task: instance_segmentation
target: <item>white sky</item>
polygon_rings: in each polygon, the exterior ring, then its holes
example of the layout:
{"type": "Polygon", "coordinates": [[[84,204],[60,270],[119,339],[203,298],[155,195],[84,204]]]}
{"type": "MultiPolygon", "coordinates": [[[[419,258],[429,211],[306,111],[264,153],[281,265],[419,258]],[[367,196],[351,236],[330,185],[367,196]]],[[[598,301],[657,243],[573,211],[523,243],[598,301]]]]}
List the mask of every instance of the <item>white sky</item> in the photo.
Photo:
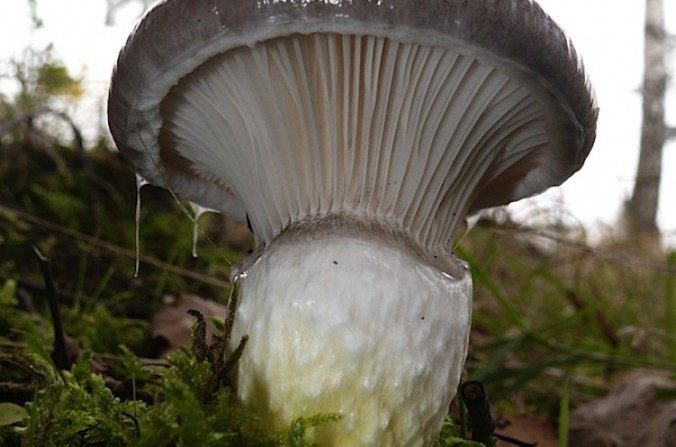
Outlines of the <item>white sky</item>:
{"type": "MultiPolygon", "coordinates": [[[[601,111],[596,144],[584,168],[562,187],[554,189],[537,199],[537,204],[563,203],[573,216],[597,233],[614,225],[622,203],[631,193],[638,155],[641,114],[641,101],[639,90],[642,80],[642,71],[644,2],[640,0],[538,0],[542,7],[566,30],[583,58],[596,90],[601,111]]],[[[38,0],[38,13],[44,23],[44,28],[31,33],[26,0],[0,0],[0,61],[20,55],[23,49],[31,44],[39,47],[52,42],[59,57],[64,60],[74,74],[84,76],[89,95],[77,111],[78,121],[93,134],[102,118],[95,106],[105,96],[108,80],[117,54],[133,25],[138,9],[130,6],[117,15],[117,26],[104,27],[105,5],[104,0],[38,0]]],[[[659,217],[660,226],[672,246],[676,246],[676,167],[676,140],[665,148],[663,179],[659,217]]],[[[676,126],[676,88],[672,88],[667,99],[668,122],[676,126]]],[[[665,0],[667,7],[668,28],[676,34],[676,0],[665,0]]],[[[676,76],[676,53],[670,59],[671,72],[676,76]]],[[[519,205],[515,210],[522,213],[528,208],[519,205]]],[[[0,89],[10,86],[0,80],[0,89]]]]}

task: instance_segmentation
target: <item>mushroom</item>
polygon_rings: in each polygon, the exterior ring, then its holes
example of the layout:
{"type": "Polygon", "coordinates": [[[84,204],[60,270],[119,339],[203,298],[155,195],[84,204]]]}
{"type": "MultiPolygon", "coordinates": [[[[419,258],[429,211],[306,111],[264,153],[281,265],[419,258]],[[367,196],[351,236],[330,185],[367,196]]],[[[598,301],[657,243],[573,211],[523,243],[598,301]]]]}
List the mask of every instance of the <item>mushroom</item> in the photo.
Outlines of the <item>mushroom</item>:
{"type": "Polygon", "coordinates": [[[109,125],[119,149],[143,178],[201,205],[250,222],[258,248],[237,270],[242,293],[233,334],[251,337],[237,369],[236,396],[243,406],[255,409],[268,429],[282,429],[298,417],[335,412],[343,416],[338,423],[315,430],[319,445],[426,445],[436,436],[458,385],[467,350],[471,312],[471,279],[466,265],[451,252],[454,233],[468,213],[517,200],[560,184],[581,167],[594,142],[598,108],[580,60],[568,38],[533,0],[161,0],[139,23],[120,54],[109,94],[109,125]]]}

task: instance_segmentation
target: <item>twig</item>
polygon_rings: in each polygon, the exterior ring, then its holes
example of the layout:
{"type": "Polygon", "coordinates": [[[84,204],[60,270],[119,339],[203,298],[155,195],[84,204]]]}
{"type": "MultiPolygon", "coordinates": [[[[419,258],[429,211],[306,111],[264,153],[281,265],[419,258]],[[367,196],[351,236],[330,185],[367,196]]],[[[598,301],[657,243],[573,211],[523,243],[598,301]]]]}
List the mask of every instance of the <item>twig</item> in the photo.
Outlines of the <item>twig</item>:
{"type": "MultiPolygon", "coordinates": [[[[36,386],[36,382],[26,383],[0,382],[0,401],[26,402],[31,400],[35,394],[36,386]]],[[[104,379],[105,386],[112,392],[114,396],[124,399],[131,398],[130,394],[129,387],[124,383],[109,376],[105,376],[104,379]]],[[[149,391],[144,389],[140,389],[136,391],[137,400],[152,404],[155,400],[155,396],[149,391]]]]}
{"type": "Polygon", "coordinates": [[[536,447],[537,443],[534,444],[525,442],[502,434],[494,433],[496,426],[495,422],[491,414],[490,405],[483,384],[477,381],[468,381],[461,385],[460,390],[460,395],[467,409],[472,431],[472,440],[487,444],[493,437],[520,447],[536,447]]]}
{"type": "Polygon", "coordinates": [[[518,447],[537,447],[538,443],[530,443],[505,435],[504,435],[497,433],[493,433],[493,436],[498,439],[503,441],[514,445],[518,447]]]}
{"type": "Polygon", "coordinates": [[[611,389],[605,381],[592,379],[582,375],[571,375],[566,371],[562,369],[554,367],[547,367],[542,372],[548,377],[556,379],[559,381],[569,377],[572,386],[579,387],[590,388],[601,394],[607,394],[611,389]]]}
{"type": "Polygon", "coordinates": [[[135,428],[137,439],[140,439],[141,436],[139,422],[138,424],[138,419],[133,415],[129,413],[125,412],[121,412],[121,414],[129,418],[133,421],[135,428]]]}
{"type": "MultiPolygon", "coordinates": [[[[48,292],[45,287],[41,286],[40,285],[22,280],[17,280],[16,284],[19,291],[27,292],[31,294],[42,295],[46,296],[48,292]]],[[[58,291],[59,302],[64,303],[70,303],[76,301],[74,296],[66,292],[58,291]]],[[[29,313],[38,313],[33,304],[28,302],[24,303],[22,301],[22,305],[29,313]]],[[[6,280],[7,278],[3,276],[0,276],[0,280],[6,280]]]]}
{"type": "Polygon", "coordinates": [[[34,396],[35,387],[33,383],[22,383],[4,382],[0,382],[0,401],[7,402],[19,402],[23,403],[30,400],[34,396]]]}
{"type": "Polygon", "coordinates": [[[52,355],[55,365],[58,370],[69,370],[71,366],[71,360],[67,352],[65,338],[60,315],[59,306],[58,294],[53,277],[50,260],[41,253],[37,247],[32,247],[38,259],[48,293],[48,300],[50,312],[53,321],[54,337],[54,349],[52,355]]]}
{"type": "Polygon", "coordinates": [[[528,333],[529,336],[532,341],[549,350],[563,354],[573,356],[586,361],[603,364],[613,364],[614,366],[639,367],[645,367],[662,370],[673,371],[676,367],[676,363],[666,360],[657,361],[634,358],[624,355],[614,354],[610,354],[602,352],[589,351],[582,349],[555,343],[551,341],[546,337],[533,333],[528,333]]]}
{"type": "Polygon", "coordinates": [[[34,315],[39,315],[39,312],[30,294],[25,290],[21,289],[21,288],[17,283],[18,288],[16,296],[22,308],[27,312],[34,315]]]}
{"type": "MultiPolygon", "coordinates": [[[[118,355],[105,353],[93,353],[93,360],[97,362],[105,364],[113,362],[121,362],[122,358],[118,355]]],[[[150,366],[169,367],[170,365],[166,359],[158,359],[141,357],[137,357],[138,361],[145,366],[150,366]]],[[[28,349],[28,345],[26,343],[7,340],[0,340],[0,347],[7,349],[18,350],[24,350],[28,349]]]]}
{"type": "MultiPolygon", "coordinates": [[[[595,309],[594,314],[596,322],[601,330],[601,332],[611,346],[615,348],[619,346],[620,341],[607,319],[603,311],[599,309],[595,309]]],[[[580,297],[576,290],[567,288],[565,296],[578,312],[583,313],[588,307],[587,303],[580,297]]]]}
{"type": "MultiPolygon", "coordinates": [[[[59,233],[77,240],[82,241],[92,246],[108,252],[127,257],[134,260],[136,259],[136,255],[135,251],[124,248],[111,243],[43,219],[21,210],[16,209],[10,206],[0,203],[0,213],[4,213],[45,229],[59,233]]],[[[159,269],[167,271],[186,278],[206,284],[221,288],[230,288],[229,282],[224,280],[192,271],[170,264],[161,261],[153,257],[145,255],[140,255],[140,260],[159,269]]]]}
{"type": "Polygon", "coordinates": [[[133,394],[129,388],[128,384],[109,376],[104,376],[104,382],[107,388],[109,388],[113,395],[122,399],[131,399],[140,400],[149,404],[155,403],[155,396],[150,391],[143,389],[135,389],[135,396],[131,395],[133,394]]]}
{"type": "Polygon", "coordinates": [[[467,408],[472,430],[472,440],[484,443],[489,443],[495,429],[495,424],[490,411],[490,407],[484,387],[479,381],[469,381],[461,385],[460,390],[461,397],[464,403],[467,408]]]}
{"type": "MultiPolygon", "coordinates": [[[[141,357],[137,357],[137,359],[142,365],[146,366],[150,366],[169,367],[170,363],[165,359],[156,359],[141,357]]],[[[93,357],[94,360],[105,362],[120,362],[122,357],[112,354],[94,354],[93,357]]]]}
{"type": "Polygon", "coordinates": [[[51,115],[60,119],[67,123],[73,132],[75,143],[78,150],[83,151],[83,140],[82,133],[70,116],[63,112],[49,108],[39,108],[10,119],[0,125],[0,137],[1,137],[15,127],[23,123],[29,124],[41,115],[51,115]]]}
{"type": "Polygon", "coordinates": [[[597,258],[620,264],[633,266],[645,269],[672,274],[676,274],[676,267],[639,258],[627,254],[607,251],[595,248],[581,242],[576,241],[541,230],[533,228],[521,227],[509,227],[486,224],[482,223],[484,227],[498,233],[509,234],[526,234],[544,238],[565,246],[588,253],[597,258]]]}
{"type": "Polygon", "coordinates": [[[25,343],[17,342],[9,340],[4,340],[0,339],[0,347],[2,347],[10,349],[27,349],[28,345],[25,343]]]}

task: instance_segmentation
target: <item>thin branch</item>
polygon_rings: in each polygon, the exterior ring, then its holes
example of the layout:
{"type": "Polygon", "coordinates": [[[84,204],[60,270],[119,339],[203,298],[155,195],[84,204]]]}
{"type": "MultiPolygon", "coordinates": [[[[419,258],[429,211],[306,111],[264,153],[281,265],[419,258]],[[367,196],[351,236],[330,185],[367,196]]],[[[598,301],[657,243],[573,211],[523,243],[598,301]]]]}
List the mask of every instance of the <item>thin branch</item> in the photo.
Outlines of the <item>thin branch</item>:
{"type": "MultiPolygon", "coordinates": [[[[36,382],[28,383],[0,382],[0,396],[5,400],[20,402],[24,402],[32,400],[37,390],[36,389],[36,382]]],[[[110,389],[114,396],[124,399],[129,399],[131,393],[128,384],[105,375],[104,380],[105,385],[110,389]]],[[[150,391],[143,389],[139,389],[135,391],[137,399],[151,404],[155,401],[155,397],[150,391]]]]}
{"type": "Polygon", "coordinates": [[[135,392],[136,396],[133,396],[132,390],[129,384],[109,376],[104,376],[104,382],[105,384],[115,396],[126,400],[132,398],[143,401],[150,404],[154,403],[155,397],[150,391],[143,389],[136,389],[135,392]]]}
{"type": "Polygon", "coordinates": [[[63,158],[55,148],[51,137],[40,129],[35,127],[31,120],[28,124],[29,131],[31,135],[35,140],[40,148],[53,162],[57,168],[58,172],[62,175],[68,177],[71,175],[69,167],[63,158]]]}
{"type": "MultiPolygon", "coordinates": [[[[11,279],[15,281],[19,293],[46,296],[48,295],[48,290],[43,286],[30,282],[22,280],[16,280],[8,276],[0,275],[0,283],[11,279]]],[[[23,309],[32,314],[38,314],[39,312],[33,302],[29,300],[30,296],[24,297],[19,295],[18,298],[23,309]]],[[[71,303],[76,301],[75,297],[71,294],[62,291],[58,291],[58,297],[60,302],[71,303]]]]}
{"type": "Polygon", "coordinates": [[[514,445],[518,447],[537,447],[538,443],[530,443],[505,435],[497,433],[494,433],[493,436],[498,439],[504,442],[514,445]]]}
{"type": "Polygon", "coordinates": [[[53,359],[56,367],[60,370],[69,370],[71,366],[71,361],[66,348],[66,343],[59,308],[58,292],[53,277],[50,260],[45,256],[35,247],[32,247],[38,259],[48,293],[48,300],[50,312],[53,321],[54,339],[53,359]]]}
{"type": "MultiPolygon", "coordinates": [[[[141,357],[137,357],[137,359],[142,365],[146,366],[169,367],[170,363],[165,359],[157,359],[141,357]]],[[[104,354],[96,353],[93,355],[93,359],[102,363],[117,362],[121,362],[122,358],[118,355],[110,354],[102,353],[104,354]]]]}
{"type": "MultiPolygon", "coordinates": [[[[4,214],[50,231],[53,231],[74,239],[84,242],[99,249],[118,255],[124,256],[135,261],[137,255],[134,250],[127,249],[97,238],[43,219],[29,213],[4,204],[0,203],[0,214],[4,214]]],[[[226,289],[230,288],[230,283],[224,280],[189,270],[170,264],[161,261],[153,257],[145,255],[140,255],[140,260],[145,263],[155,267],[189,279],[213,286],[226,289]]]]}
{"type": "Polygon", "coordinates": [[[486,228],[498,233],[507,234],[525,234],[545,238],[557,243],[589,254],[597,258],[625,265],[629,265],[649,270],[672,274],[676,274],[676,267],[663,263],[658,263],[643,259],[637,258],[633,255],[615,252],[606,251],[592,247],[584,243],[566,238],[549,232],[533,228],[525,227],[515,227],[500,226],[488,224],[482,224],[486,228]]]}
{"type": "MultiPolygon", "coordinates": [[[[93,353],[92,357],[94,361],[103,365],[122,362],[122,357],[118,355],[107,353],[93,353]]],[[[29,349],[27,343],[8,340],[0,340],[0,348],[4,349],[3,353],[7,351],[21,351],[29,349]]],[[[138,361],[145,366],[169,367],[170,365],[166,359],[160,359],[141,357],[137,357],[138,361]]]]}
{"type": "Polygon", "coordinates": [[[40,108],[23,114],[8,120],[1,124],[0,125],[0,138],[15,127],[21,124],[29,124],[37,118],[43,115],[51,115],[64,121],[69,126],[73,133],[75,144],[78,150],[83,151],[83,140],[82,133],[71,117],[64,112],[48,108],[40,108]]]}
{"type": "Polygon", "coordinates": [[[32,400],[35,393],[35,383],[22,383],[4,382],[0,382],[0,397],[3,401],[26,402],[32,400]]]}
{"type": "MultiPolygon", "coordinates": [[[[24,310],[30,314],[35,315],[39,315],[39,312],[34,302],[30,293],[20,287],[19,282],[17,282],[17,288],[16,296],[18,301],[20,305],[24,310]]],[[[46,294],[46,289],[43,293],[46,294]]]]}
{"type": "Polygon", "coordinates": [[[667,128],[667,134],[666,136],[667,140],[674,139],[676,139],[676,127],[671,127],[667,128]]]}
{"type": "Polygon", "coordinates": [[[485,443],[489,442],[496,427],[492,417],[489,402],[483,384],[477,381],[468,381],[460,386],[459,393],[467,409],[472,430],[472,440],[485,443]]]}

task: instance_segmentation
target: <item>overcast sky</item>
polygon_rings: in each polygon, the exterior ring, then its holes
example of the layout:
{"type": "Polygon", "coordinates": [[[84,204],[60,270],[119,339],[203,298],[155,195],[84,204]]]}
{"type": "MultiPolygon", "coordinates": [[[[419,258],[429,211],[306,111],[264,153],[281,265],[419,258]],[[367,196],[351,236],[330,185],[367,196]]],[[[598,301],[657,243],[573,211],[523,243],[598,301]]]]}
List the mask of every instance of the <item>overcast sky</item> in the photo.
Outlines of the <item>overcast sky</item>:
{"type": "MultiPolygon", "coordinates": [[[[619,213],[622,202],[630,195],[636,168],[640,136],[641,104],[639,90],[642,78],[643,27],[644,9],[642,0],[538,0],[543,8],[567,31],[584,60],[596,90],[601,110],[597,142],[584,168],[561,188],[554,189],[539,198],[538,203],[545,206],[562,201],[573,217],[591,228],[612,227],[619,213]]],[[[84,77],[89,94],[77,114],[78,119],[93,135],[97,128],[92,121],[92,108],[105,94],[109,77],[116,55],[133,25],[138,9],[130,6],[118,14],[116,27],[104,27],[105,5],[104,0],[38,0],[38,13],[44,23],[43,29],[31,33],[26,0],[0,0],[0,61],[19,55],[29,44],[39,47],[52,42],[59,57],[64,60],[73,72],[84,77]]],[[[670,245],[676,245],[676,161],[676,142],[672,142],[665,150],[659,224],[670,240],[670,245]]],[[[667,101],[668,121],[676,126],[676,88],[672,88],[667,101]]],[[[666,0],[670,31],[676,32],[676,0],[666,0]]],[[[676,54],[670,58],[670,70],[676,73],[676,54]]],[[[12,88],[8,83],[0,81],[0,88],[12,88]]],[[[525,209],[522,205],[516,212],[523,214],[525,209]]]]}

